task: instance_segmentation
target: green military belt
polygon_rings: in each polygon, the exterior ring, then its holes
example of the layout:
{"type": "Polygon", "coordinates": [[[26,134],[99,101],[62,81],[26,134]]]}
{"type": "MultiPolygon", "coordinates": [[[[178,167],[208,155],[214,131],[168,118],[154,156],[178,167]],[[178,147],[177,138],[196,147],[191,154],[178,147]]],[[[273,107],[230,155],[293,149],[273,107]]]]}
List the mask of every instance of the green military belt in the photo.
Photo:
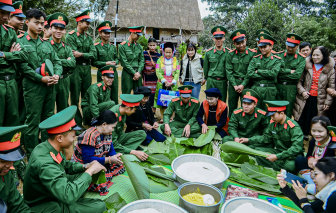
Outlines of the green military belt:
{"type": "Polygon", "coordinates": [[[275,87],[275,84],[255,84],[256,86],[263,87],[275,87]]]}
{"type": "Polygon", "coordinates": [[[225,80],[227,79],[223,77],[217,78],[219,77],[212,77],[208,76],[211,78],[217,80],[225,80]]]}
{"type": "Polygon", "coordinates": [[[89,60],[87,61],[76,61],[76,65],[83,65],[81,66],[91,65],[91,61],[89,60]]]}
{"type": "Polygon", "coordinates": [[[278,84],[287,85],[295,85],[298,83],[292,82],[278,82],[278,84]]]}
{"type": "Polygon", "coordinates": [[[16,75],[14,74],[10,74],[12,75],[2,75],[0,76],[0,80],[9,81],[16,78],[16,75]]]}

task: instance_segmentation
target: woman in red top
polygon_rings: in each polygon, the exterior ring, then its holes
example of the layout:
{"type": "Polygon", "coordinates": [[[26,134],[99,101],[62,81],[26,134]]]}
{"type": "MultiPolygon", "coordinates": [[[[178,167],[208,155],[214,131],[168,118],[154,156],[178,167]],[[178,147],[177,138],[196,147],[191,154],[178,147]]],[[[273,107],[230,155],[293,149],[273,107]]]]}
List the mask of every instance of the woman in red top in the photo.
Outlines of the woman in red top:
{"type": "Polygon", "coordinates": [[[327,88],[335,88],[335,72],[334,67],[335,63],[333,59],[329,57],[328,52],[324,46],[319,46],[313,48],[311,56],[306,58],[306,65],[305,69],[297,86],[297,94],[296,101],[293,112],[294,118],[298,122],[302,129],[305,136],[308,136],[310,129],[310,122],[314,116],[326,115],[333,101],[333,99],[331,95],[327,93],[327,88]]]}

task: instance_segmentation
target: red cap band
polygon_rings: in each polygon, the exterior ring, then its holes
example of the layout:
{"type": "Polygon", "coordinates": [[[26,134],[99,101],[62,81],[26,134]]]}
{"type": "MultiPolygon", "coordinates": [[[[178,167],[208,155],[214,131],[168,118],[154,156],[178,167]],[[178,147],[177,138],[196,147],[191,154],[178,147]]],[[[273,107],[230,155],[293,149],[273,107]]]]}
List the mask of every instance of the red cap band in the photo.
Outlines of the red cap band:
{"type": "Polygon", "coordinates": [[[295,44],[300,44],[300,41],[299,40],[295,40],[288,38],[287,37],[287,41],[295,44]]]}
{"type": "Polygon", "coordinates": [[[260,40],[259,43],[272,43],[270,44],[274,45],[274,41],[266,39],[262,39],[264,40],[260,40]]]}
{"type": "Polygon", "coordinates": [[[84,19],[90,19],[90,16],[89,15],[86,15],[78,17],[76,19],[77,23],[78,22],[84,19]]]}
{"type": "Polygon", "coordinates": [[[129,32],[134,32],[132,33],[140,32],[141,34],[141,30],[130,29],[129,32]]]}
{"type": "Polygon", "coordinates": [[[244,95],[243,98],[245,98],[250,99],[255,101],[256,104],[258,101],[258,99],[252,96],[246,95],[244,95]]]}
{"type": "Polygon", "coordinates": [[[0,147],[0,151],[6,151],[14,149],[20,146],[20,139],[17,139],[19,140],[13,142],[9,141],[5,142],[2,142],[0,147]]]}
{"type": "Polygon", "coordinates": [[[140,102],[135,103],[131,103],[124,101],[122,101],[122,105],[123,104],[126,106],[133,107],[141,105],[140,104],[140,102]]]}
{"type": "Polygon", "coordinates": [[[213,33],[213,35],[222,34],[226,35],[225,34],[225,32],[223,31],[217,31],[213,33]]]}
{"type": "Polygon", "coordinates": [[[19,9],[15,9],[15,11],[13,12],[10,13],[12,14],[19,14],[23,13],[23,11],[19,9]]]}
{"type": "Polygon", "coordinates": [[[331,138],[333,142],[336,142],[336,137],[333,137],[331,138]]]}
{"type": "Polygon", "coordinates": [[[110,29],[111,31],[111,27],[104,26],[104,27],[99,28],[98,30],[100,33],[101,30],[110,29]]]}
{"type": "Polygon", "coordinates": [[[1,3],[12,5],[12,0],[0,0],[0,4],[1,3]]]}
{"type": "Polygon", "coordinates": [[[110,73],[114,74],[114,73],[113,69],[112,71],[108,70],[104,70],[103,72],[102,70],[102,75],[106,73],[110,73]]]}
{"type": "Polygon", "coordinates": [[[48,25],[48,21],[45,21],[44,24],[44,26],[48,25]]]}
{"type": "Polygon", "coordinates": [[[233,37],[232,41],[233,39],[233,41],[238,38],[243,37],[245,37],[245,34],[240,34],[240,35],[233,37]]]}
{"type": "Polygon", "coordinates": [[[66,26],[66,23],[64,21],[54,20],[50,22],[50,26],[51,25],[55,23],[62,24],[66,26]]]}
{"type": "Polygon", "coordinates": [[[286,110],[286,106],[281,106],[283,107],[268,107],[267,110],[270,111],[274,112],[275,110],[275,112],[278,111],[282,111],[286,110]]]}
{"type": "Polygon", "coordinates": [[[53,128],[47,130],[48,133],[51,134],[57,134],[66,132],[72,130],[72,127],[76,126],[76,123],[74,119],[71,120],[71,121],[63,125],[53,128]]]}
{"type": "Polygon", "coordinates": [[[182,94],[180,93],[184,94],[192,93],[192,90],[179,90],[180,94],[182,94]]]}

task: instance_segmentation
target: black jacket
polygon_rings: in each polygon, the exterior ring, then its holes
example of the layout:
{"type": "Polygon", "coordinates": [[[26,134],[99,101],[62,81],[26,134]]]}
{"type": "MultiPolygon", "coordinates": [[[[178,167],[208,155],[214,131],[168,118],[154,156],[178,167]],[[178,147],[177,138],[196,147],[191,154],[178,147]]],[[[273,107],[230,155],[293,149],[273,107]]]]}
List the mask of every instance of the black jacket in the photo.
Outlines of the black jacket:
{"type": "MultiPolygon", "coordinates": [[[[137,106],[136,112],[130,116],[127,116],[126,121],[127,126],[126,131],[126,132],[130,132],[138,130],[143,130],[142,126],[143,120],[143,111],[140,105],[138,108],[137,106]]],[[[152,108],[148,100],[146,103],[146,109],[148,117],[148,121],[150,125],[153,125],[156,120],[154,117],[154,112],[153,114],[152,108]]]]}

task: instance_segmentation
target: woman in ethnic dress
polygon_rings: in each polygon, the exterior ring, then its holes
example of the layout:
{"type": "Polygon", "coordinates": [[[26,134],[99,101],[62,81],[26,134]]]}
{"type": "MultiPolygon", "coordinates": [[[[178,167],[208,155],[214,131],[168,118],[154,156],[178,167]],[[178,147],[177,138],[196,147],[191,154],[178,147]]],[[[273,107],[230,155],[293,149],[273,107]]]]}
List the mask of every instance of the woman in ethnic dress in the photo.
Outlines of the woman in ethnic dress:
{"type": "Polygon", "coordinates": [[[107,170],[105,174],[107,182],[99,185],[93,183],[89,186],[88,191],[96,191],[100,193],[100,195],[106,195],[108,192],[108,188],[113,184],[112,179],[115,176],[117,176],[125,172],[125,169],[122,162],[120,157],[122,154],[116,152],[113,146],[112,137],[112,133],[117,124],[117,117],[113,112],[109,110],[105,110],[96,118],[94,118],[91,124],[92,127],[88,129],[80,135],[78,137],[78,142],[75,148],[73,156],[74,160],[83,164],[88,164],[95,160],[105,166],[107,170]]]}

